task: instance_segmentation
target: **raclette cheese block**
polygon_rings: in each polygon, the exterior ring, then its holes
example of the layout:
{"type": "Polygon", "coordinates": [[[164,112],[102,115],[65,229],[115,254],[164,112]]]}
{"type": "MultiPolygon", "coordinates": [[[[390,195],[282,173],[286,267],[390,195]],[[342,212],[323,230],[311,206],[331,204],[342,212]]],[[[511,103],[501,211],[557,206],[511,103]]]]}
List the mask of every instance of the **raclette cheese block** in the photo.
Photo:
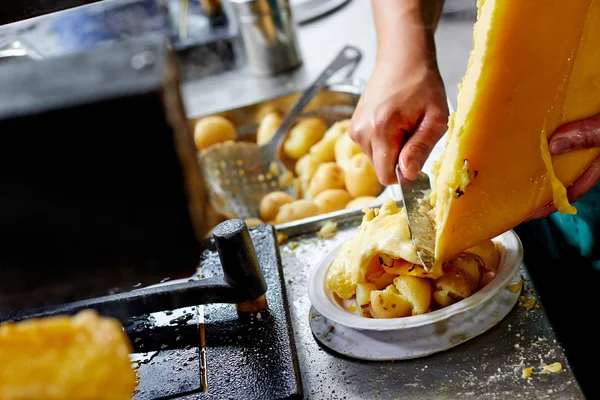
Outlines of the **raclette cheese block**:
{"type": "Polygon", "coordinates": [[[434,167],[435,185],[431,198],[436,214],[436,259],[446,260],[483,240],[494,237],[516,226],[553,199],[560,212],[573,214],[577,211],[568,203],[565,186],[571,185],[600,154],[600,149],[586,150],[550,157],[546,140],[560,125],[600,114],[600,0],[555,1],[541,0],[479,0],[478,20],[475,26],[474,43],[466,74],[460,87],[456,113],[451,115],[445,153],[434,167]]]}
{"type": "Polygon", "coordinates": [[[99,400],[130,400],[136,385],[136,375],[129,359],[129,354],[132,350],[129,340],[120,323],[112,319],[100,317],[93,311],[83,311],[73,317],[61,316],[27,320],[19,323],[8,322],[0,325],[0,400],[25,400],[30,399],[59,400],[76,399],[99,400]]]}

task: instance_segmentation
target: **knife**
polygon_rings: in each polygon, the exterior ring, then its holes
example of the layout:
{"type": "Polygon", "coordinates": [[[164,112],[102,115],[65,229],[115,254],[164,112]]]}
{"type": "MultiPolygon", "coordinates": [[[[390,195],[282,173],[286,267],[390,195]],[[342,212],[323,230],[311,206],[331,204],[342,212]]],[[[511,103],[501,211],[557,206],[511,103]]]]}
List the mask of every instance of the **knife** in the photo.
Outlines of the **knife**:
{"type": "Polygon", "coordinates": [[[409,180],[404,177],[397,163],[395,169],[400,191],[400,198],[406,211],[408,225],[412,241],[415,245],[417,250],[417,254],[426,271],[431,271],[435,261],[435,223],[428,213],[431,209],[430,203],[425,197],[431,190],[430,180],[427,174],[420,172],[414,181],[409,180]]]}

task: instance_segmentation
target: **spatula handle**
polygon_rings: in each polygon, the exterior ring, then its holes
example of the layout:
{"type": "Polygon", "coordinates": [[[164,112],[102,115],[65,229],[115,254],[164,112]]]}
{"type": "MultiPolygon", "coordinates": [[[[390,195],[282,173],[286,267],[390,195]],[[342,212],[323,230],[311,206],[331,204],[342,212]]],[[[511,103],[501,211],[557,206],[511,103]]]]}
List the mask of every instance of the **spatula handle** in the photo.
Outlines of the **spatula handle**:
{"type": "Polygon", "coordinates": [[[361,60],[362,56],[361,51],[352,46],[345,46],[337,56],[306,90],[285,117],[280,126],[270,141],[265,145],[269,150],[268,154],[277,154],[286,134],[293,124],[298,115],[303,111],[306,106],[327,82],[330,77],[343,68],[350,65],[356,65],[361,60]]]}

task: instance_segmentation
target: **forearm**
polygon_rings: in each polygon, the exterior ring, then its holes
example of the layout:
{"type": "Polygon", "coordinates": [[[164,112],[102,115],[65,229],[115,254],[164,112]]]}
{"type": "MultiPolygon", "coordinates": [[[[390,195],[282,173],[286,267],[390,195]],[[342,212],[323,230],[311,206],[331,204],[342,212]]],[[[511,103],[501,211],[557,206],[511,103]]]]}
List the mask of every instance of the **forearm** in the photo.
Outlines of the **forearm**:
{"type": "Polygon", "coordinates": [[[411,69],[423,65],[435,65],[436,61],[435,50],[434,33],[441,15],[444,0],[372,0],[372,4],[377,37],[377,59],[383,58],[402,68],[411,69]]]}

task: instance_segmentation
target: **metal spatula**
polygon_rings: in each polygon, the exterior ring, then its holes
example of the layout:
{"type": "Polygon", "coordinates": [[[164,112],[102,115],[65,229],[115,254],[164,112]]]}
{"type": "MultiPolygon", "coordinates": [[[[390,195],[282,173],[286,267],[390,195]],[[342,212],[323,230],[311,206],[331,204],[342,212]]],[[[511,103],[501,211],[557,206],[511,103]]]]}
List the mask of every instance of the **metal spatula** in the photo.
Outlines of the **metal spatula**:
{"type": "Polygon", "coordinates": [[[269,142],[261,146],[254,143],[244,142],[230,142],[214,145],[200,155],[200,164],[204,171],[204,175],[211,193],[213,203],[221,212],[230,218],[246,218],[259,216],[259,204],[262,197],[270,192],[279,190],[287,192],[296,197],[295,189],[292,183],[291,175],[285,166],[278,157],[279,151],[288,131],[309,102],[327,82],[332,75],[347,66],[357,64],[362,56],[359,50],[351,46],[346,46],[308,88],[285,117],[277,131],[269,142]]]}
{"type": "Polygon", "coordinates": [[[396,165],[396,173],[400,190],[400,196],[405,208],[412,240],[416,247],[418,256],[426,270],[430,271],[435,261],[435,224],[432,218],[427,214],[431,209],[429,202],[426,198],[427,193],[431,191],[431,186],[429,178],[425,173],[420,172],[416,180],[410,181],[404,177],[398,165],[396,165]]]}

